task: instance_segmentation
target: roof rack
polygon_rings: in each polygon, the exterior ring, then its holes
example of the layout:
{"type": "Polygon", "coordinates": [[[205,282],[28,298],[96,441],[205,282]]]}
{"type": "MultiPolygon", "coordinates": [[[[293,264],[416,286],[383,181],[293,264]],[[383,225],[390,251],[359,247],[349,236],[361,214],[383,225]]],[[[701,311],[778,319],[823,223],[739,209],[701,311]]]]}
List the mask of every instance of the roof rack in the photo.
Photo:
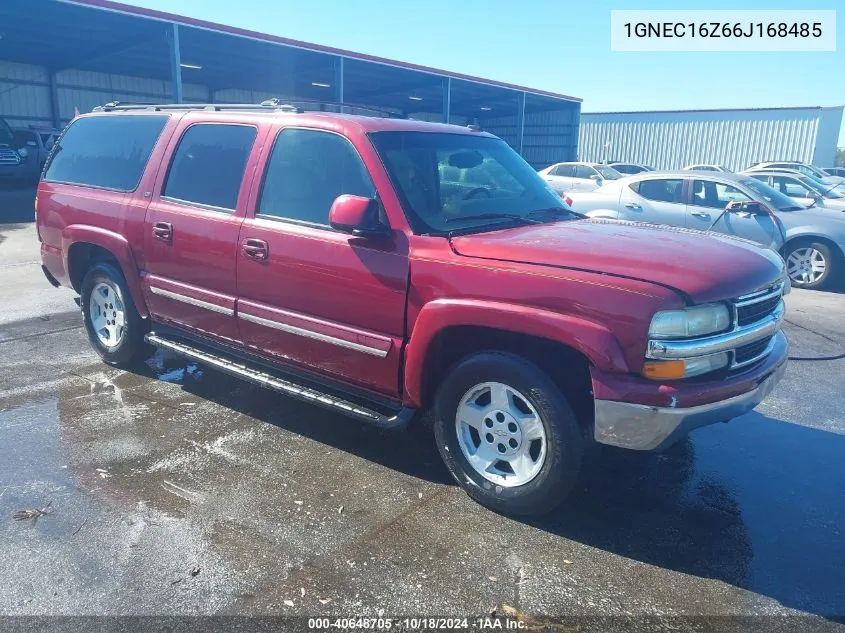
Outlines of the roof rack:
{"type": "Polygon", "coordinates": [[[91,111],[100,112],[143,110],[157,111],[168,110],[204,110],[215,111],[238,110],[271,110],[285,112],[302,113],[303,109],[294,104],[306,106],[328,106],[354,108],[360,110],[365,110],[387,118],[407,118],[403,115],[390,110],[372,106],[354,103],[302,99],[282,101],[278,98],[272,98],[257,104],[240,104],[228,103],[206,104],[201,103],[169,104],[157,104],[153,103],[114,101],[96,107],[91,111]]]}
{"type": "Polygon", "coordinates": [[[115,101],[93,108],[93,112],[103,112],[137,110],[149,110],[153,111],[172,110],[209,110],[213,111],[236,110],[277,110],[287,112],[302,112],[302,110],[292,105],[284,103],[277,99],[270,99],[257,104],[158,104],[134,102],[121,102],[115,101]]]}

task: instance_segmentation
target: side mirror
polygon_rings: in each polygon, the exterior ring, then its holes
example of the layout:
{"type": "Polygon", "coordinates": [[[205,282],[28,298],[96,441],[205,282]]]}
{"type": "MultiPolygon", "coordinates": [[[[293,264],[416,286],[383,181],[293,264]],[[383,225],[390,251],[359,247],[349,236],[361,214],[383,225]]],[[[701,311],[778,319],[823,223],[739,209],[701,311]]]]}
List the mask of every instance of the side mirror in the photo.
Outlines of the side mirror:
{"type": "Polygon", "coordinates": [[[768,214],[769,210],[760,202],[752,200],[740,201],[742,200],[736,200],[728,203],[725,208],[727,212],[750,215],[755,215],[768,214]]]}
{"type": "Polygon", "coordinates": [[[336,198],[330,209],[329,216],[330,225],[336,230],[362,237],[387,237],[390,233],[389,228],[380,222],[378,215],[378,205],[374,199],[360,196],[344,194],[336,198]]]}

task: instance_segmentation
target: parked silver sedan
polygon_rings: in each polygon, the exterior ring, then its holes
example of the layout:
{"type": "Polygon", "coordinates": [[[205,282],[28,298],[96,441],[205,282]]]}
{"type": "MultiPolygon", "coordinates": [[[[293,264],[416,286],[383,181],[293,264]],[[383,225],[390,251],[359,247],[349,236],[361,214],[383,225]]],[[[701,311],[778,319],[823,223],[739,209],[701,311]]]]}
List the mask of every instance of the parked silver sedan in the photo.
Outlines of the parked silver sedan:
{"type": "Polygon", "coordinates": [[[814,289],[826,287],[842,279],[845,273],[845,216],[814,208],[807,208],[747,174],[687,171],[642,173],[608,183],[593,192],[569,192],[565,200],[576,211],[592,217],[603,217],[670,225],[734,235],[748,239],[779,251],[786,261],[788,274],[794,286],[814,289]]]}
{"type": "Polygon", "coordinates": [[[765,183],[777,191],[795,200],[800,204],[809,208],[818,208],[840,213],[845,212],[845,194],[839,192],[835,186],[824,184],[799,172],[774,170],[747,171],[748,175],[765,183]]]}

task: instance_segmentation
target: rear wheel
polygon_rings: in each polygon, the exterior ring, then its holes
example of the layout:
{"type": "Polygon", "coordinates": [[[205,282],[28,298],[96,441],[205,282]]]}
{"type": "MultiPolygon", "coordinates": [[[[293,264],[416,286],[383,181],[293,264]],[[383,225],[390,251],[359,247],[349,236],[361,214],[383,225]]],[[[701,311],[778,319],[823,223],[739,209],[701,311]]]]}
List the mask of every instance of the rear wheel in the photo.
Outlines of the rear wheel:
{"type": "Polygon", "coordinates": [[[483,505],[502,513],[518,515],[536,515],[549,512],[562,503],[577,479],[584,450],[580,427],[566,398],[547,375],[534,364],[516,355],[491,351],[472,355],[455,366],[441,384],[435,399],[434,428],[438,448],[449,471],[470,496],[483,505]]]}
{"type": "Polygon", "coordinates": [[[813,289],[821,289],[829,286],[839,273],[840,262],[836,255],[828,245],[818,241],[799,241],[787,246],[785,254],[787,273],[793,286],[798,288],[813,289]]]}
{"type": "Polygon", "coordinates": [[[81,288],[81,302],[84,324],[92,345],[105,362],[115,365],[127,365],[150,357],[152,349],[143,340],[145,331],[144,323],[136,309],[122,273],[117,267],[109,263],[98,263],[91,268],[84,277],[81,288]]]}

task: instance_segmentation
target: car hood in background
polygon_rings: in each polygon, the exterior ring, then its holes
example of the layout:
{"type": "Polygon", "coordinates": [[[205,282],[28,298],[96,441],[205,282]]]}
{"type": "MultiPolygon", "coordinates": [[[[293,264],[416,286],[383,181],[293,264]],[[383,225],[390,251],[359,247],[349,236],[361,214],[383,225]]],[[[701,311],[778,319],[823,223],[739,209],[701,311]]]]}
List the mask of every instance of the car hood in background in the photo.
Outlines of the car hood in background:
{"type": "Polygon", "coordinates": [[[720,300],[744,295],[784,278],[783,260],[776,253],[743,239],[680,228],[612,220],[585,219],[529,226],[452,238],[451,243],[455,252],[462,256],[586,271],[647,281],[675,289],[689,296],[697,303],[720,300]]]}

